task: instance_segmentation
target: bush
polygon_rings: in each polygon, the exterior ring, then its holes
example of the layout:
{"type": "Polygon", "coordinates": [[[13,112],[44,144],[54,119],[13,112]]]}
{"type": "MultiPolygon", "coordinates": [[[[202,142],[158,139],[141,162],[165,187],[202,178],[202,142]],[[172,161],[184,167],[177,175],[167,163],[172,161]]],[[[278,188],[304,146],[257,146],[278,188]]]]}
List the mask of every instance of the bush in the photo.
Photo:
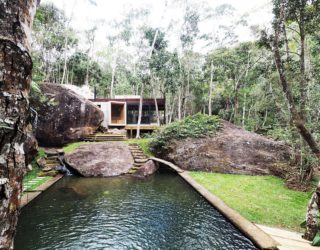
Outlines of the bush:
{"type": "Polygon", "coordinates": [[[179,122],[175,122],[168,125],[157,131],[153,134],[153,138],[150,144],[152,151],[155,152],[159,149],[165,147],[166,143],[170,142],[172,140],[177,140],[187,138],[197,138],[204,137],[215,134],[220,127],[220,118],[216,116],[211,116],[199,113],[195,115],[190,116],[179,122]]]}

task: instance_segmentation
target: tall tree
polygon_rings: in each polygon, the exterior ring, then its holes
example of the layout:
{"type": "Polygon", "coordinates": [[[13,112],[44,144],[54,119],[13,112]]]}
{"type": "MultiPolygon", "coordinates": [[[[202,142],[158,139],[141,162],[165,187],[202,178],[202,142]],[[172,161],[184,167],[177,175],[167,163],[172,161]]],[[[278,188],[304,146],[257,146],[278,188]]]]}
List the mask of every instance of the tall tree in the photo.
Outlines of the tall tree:
{"type": "MultiPolygon", "coordinates": [[[[310,130],[306,126],[305,121],[303,117],[300,112],[298,112],[294,99],[290,82],[287,80],[286,71],[282,57],[280,47],[281,49],[281,40],[283,33],[284,22],[286,18],[287,10],[290,1],[284,0],[275,0],[274,3],[275,4],[274,11],[276,18],[274,28],[274,39],[273,48],[276,67],[279,74],[280,83],[289,105],[289,110],[291,114],[292,122],[302,137],[319,160],[320,160],[320,148],[310,130]]],[[[316,191],[313,195],[311,199],[309,204],[306,222],[307,222],[307,228],[304,237],[309,240],[313,240],[318,230],[317,215],[319,213],[320,201],[320,181],[316,191]]],[[[303,70],[300,74],[304,74],[303,70]]]]}
{"type": "Polygon", "coordinates": [[[0,204],[0,249],[13,249],[13,242],[17,221],[20,202],[19,201],[22,190],[22,179],[26,170],[24,153],[23,148],[27,126],[26,122],[28,114],[28,97],[30,88],[32,69],[32,61],[30,53],[31,48],[30,44],[31,28],[36,7],[38,1],[34,0],[25,1],[11,0],[1,0],[0,3],[0,101],[0,204]]]}

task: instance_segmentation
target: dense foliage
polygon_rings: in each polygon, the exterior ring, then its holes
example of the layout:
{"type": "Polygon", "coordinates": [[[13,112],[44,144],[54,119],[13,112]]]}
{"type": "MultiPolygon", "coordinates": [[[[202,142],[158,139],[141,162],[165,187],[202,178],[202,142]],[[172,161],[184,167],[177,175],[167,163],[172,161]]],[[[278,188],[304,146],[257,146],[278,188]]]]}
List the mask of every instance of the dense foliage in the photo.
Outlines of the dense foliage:
{"type": "Polygon", "coordinates": [[[164,127],[157,131],[153,134],[153,138],[150,144],[152,149],[156,150],[168,144],[171,140],[189,138],[197,138],[212,135],[220,128],[220,121],[219,117],[215,116],[209,116],[205,114],[198,113],[198,114],[193,115],[186,118],[181,121],[174,122],[164,127]]]}

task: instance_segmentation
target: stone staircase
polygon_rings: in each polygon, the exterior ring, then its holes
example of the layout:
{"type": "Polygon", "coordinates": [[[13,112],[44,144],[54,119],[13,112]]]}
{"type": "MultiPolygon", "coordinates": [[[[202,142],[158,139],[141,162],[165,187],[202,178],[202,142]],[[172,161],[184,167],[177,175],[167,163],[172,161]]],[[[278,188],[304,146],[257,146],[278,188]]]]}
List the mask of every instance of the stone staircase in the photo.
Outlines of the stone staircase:
{"type": "Polygon", "coordinates": [[[128,173],[131,174],[133,174],[147,162],[149,157],[145,155],[143,151],[139,145],[137,144],[129,144],[129,149],[134,159],[134,163],[132,168],[130,169],[128,173]]]}
{"type": "Polygon", "coordinates": [[[66,168],[60,159],[63,158],[64,152],[61,150],[48,150],[44,153],[46,153],[46,158],[43,158],[41,163],[42,167],[42,171],[45,173],[49,172],[53,170],[61,169],[66,168]]]}
{"type": "Polygon", "coordinates": [[[123,134],[119,134],[105,133],[97,133],[88,136],[84,138],[84,141],[93,142],[97,142],[114,141],[125,141],[127,140],[127,136],[123,134]]]}

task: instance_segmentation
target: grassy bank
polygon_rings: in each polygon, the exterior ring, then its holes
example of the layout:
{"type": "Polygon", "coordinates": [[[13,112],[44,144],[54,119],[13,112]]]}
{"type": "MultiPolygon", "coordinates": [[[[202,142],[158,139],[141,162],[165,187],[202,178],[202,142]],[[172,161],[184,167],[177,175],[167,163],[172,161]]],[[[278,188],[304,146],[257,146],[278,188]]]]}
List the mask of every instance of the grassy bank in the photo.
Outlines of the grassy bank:
{"type": "Polygon", "coordinates": [[[66,145],[68,146],[63,147],[63,151],[66,153],[70,153],[77,149],[78,148],[82,145],[91,143],[93,142],[85,142],[81,141],[83,142],[77,142],[66,145]]]}
{"type": "Polygon", "coordinates": [[[284,186],[284,182],[280,178],[269,176],[250,176],[232,175],[197,172],[192,172],[191,176],[197,181],[207,188],[211,192],[223,200],[229,206],[237,211],[243,216],[252,222],[267,225],[298,231],[302,231],[300,225],[305,219],[306,209],[311,193],[305,193],[290,190],[284,186]]]}
{"type": "MultiPolygon", "coordinates": [[[[148,139],[144,138],[145,139],[130,139],[126,141],[123,141],[123,143],[128,144],[138,144],[142,149],[146,155],[151,156],[152,156],[152,154],[150,150],[150,141],[152,140],[148,139]]],[[[87,144],[94,143],[96,142],[76,142],[74,143],[68,144],[67,146],[63,147],[64,152],[67,153],[71,153],[82,145],[87,144]]]]}
{"type": "Polygon", "coordinates": [[[23,181],[23,186],[26,187],[27,187],[25,191],[31,191],[35,189],[41,185],[42,184],[51,179],[53,177],[47,177],[39,179],[39,177],[37,180],[37,178],[41,172],[41,171],[36,162],[39,158],[45,157],[45,150],[41,148],[39,148],[39,150],[35,160],[33,160],[31,164],[32,166],[32,171],[29,172],[24,176],[23,181]]]}

